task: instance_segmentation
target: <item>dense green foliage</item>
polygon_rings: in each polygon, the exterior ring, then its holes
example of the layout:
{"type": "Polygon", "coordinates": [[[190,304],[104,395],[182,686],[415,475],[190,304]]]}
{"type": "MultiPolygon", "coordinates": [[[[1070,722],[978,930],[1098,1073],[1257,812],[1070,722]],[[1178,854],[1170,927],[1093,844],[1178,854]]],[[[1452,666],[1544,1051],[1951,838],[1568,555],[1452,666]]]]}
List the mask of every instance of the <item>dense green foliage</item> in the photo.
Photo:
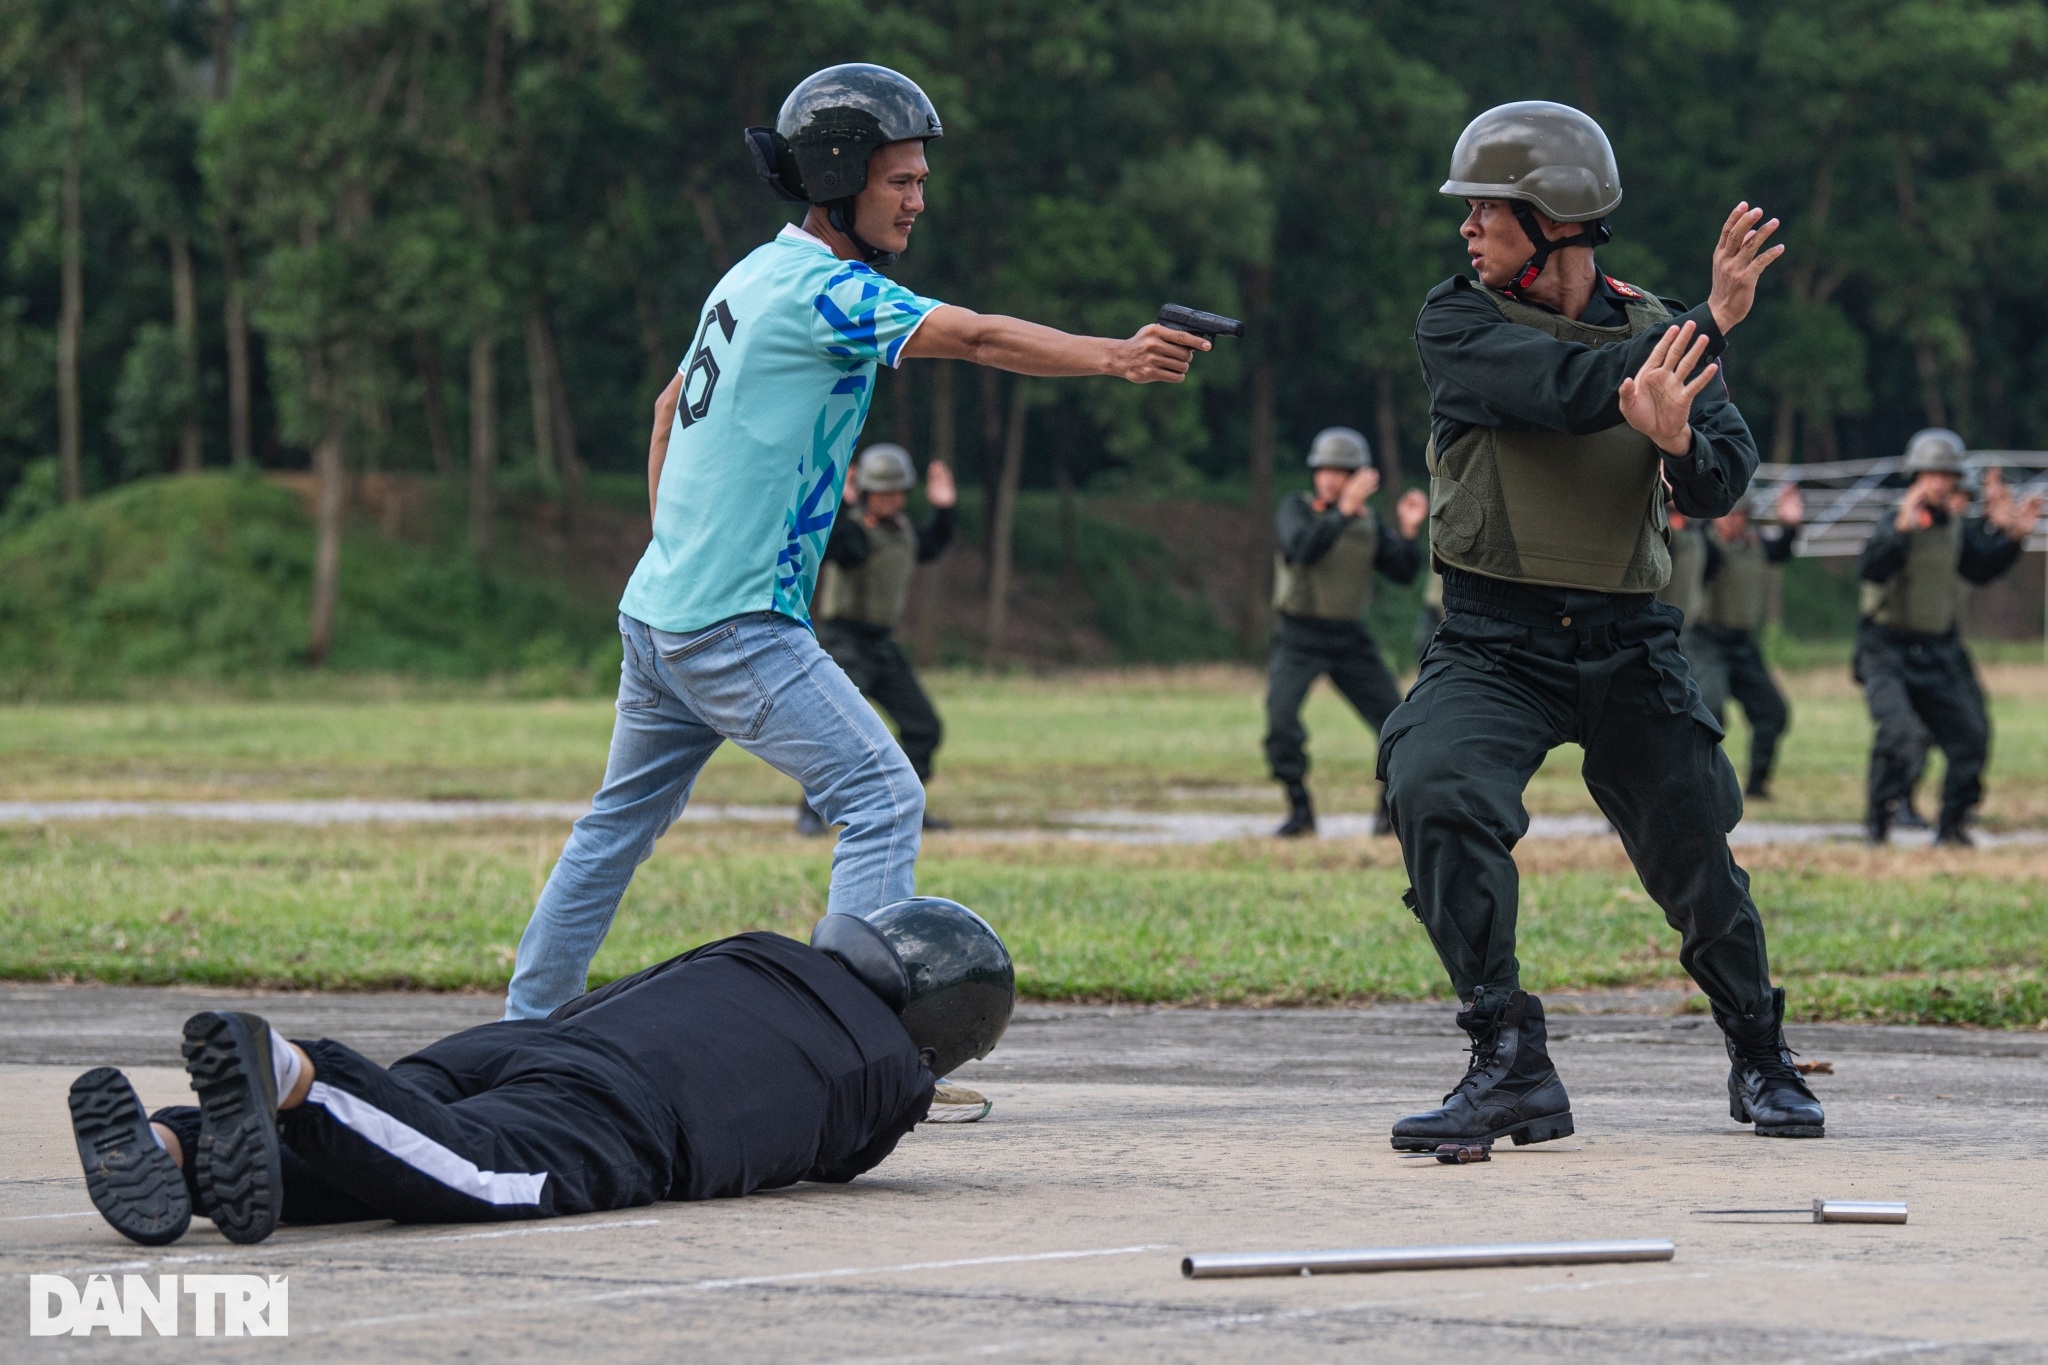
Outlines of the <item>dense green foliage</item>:
{"type": "MultiPolygon", "coordinates": [[[[47,512],[0,541],[0,696],[119,693],[134,674],[218,680],[266,673],[292,666],[303,653],[313,542],[307,519],[295,495],[252,478],[225,473],[132,483],[108,494],[47,512]]],[[[355,553],[344,556],[337,667],[473,677],[538,669],[548,687],[563,688],[586,665],[617,652],[609,612],[551,585],[477,567],[466,558],[430,555],[365,531],[355,553]]]]}
{"type": "MultiPolygon", "coordinates": [[[[185,422],[196,418],[209,464],[228,457],[225,272],[236,257],[254,328],[252,452],[260,463],[295,465],[331,421],[361,467],[455,469],[467,444],[473,342],[495,353],[507,460],[542,477],[639,466],[648,400],[684,347],[710,282],[773,229],[782,208],[751,178],[738,135],[811,68],[847,58],[887,61],[924,82],[946,118],[926,217],[901,274],[926,293],[1069,326],[1122,333],[1169,296],[1251,317],[1255,335],[1206,359],[1184,390],[1137,391],[1097,381],[1049,386],[1032,415],[1026,484],[1123,472],[1145,483],[1242,478],[1249,441],[1251,368],[1274,363],[1282,465],[1325,422],[1396,431],[1411,475],[1425,434],[1408,328],[1424,289],[1456,268],[1458,207],[1433,193],[1462,119],[1499,99],[1550,96],[1594,110],[1614,135],[1628,188],[1605,267],[1664,293],[1699,298],[1714,227],[1739,197],[1783,215],[1792,249],[1732,352],[1731,378],[1764,443],[1782,457],[1890,452],[1910,428],[1943,419],[1983,446],[2040,445],[2048,418],[2048,317],[2022,263],[2040,254],[2048,154],[2048,25],[2038,0],[1055,0],[696,0],[0,0],[0,499],[55,443],[65,164],[78,168],[84,314],[79,357],[87,488],[169,467],[185,422]],[[571,421],[537,433],[533,386],[554,354],[571,421]],[[173,263],[188,248],[195,263],[197,322],[178,324],[173,263]]],[[[886,385],[878,418],[927,447],[931,384],[886,385]]],[[[985,391],[969,378],[955,386],[971,470],[985,391]]]]}

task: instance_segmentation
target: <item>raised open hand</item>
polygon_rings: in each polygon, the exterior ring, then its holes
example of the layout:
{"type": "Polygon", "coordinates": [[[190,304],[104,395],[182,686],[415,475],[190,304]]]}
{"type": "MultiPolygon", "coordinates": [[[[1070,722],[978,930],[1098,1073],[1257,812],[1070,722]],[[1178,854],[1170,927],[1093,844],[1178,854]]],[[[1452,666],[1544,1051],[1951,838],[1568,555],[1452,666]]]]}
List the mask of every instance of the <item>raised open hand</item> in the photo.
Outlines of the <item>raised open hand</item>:
{"type": "Polygon", "coordinates": [[[1398,532],[1403,539],[1414,539],[1429,512],[1429,500],[1427,495],[1417,489],[1409,489],[1403,493],[1396,503],[1395,512],[1398,532]]]}
{"type": "Polygon", "coordinates": [[[953,508],[957,501],[957,491],[954,477],[946,461],[935,459],[929,463],[926,473],[926,491],[929,504],[936,509],[953,508]]]}
{"type": "Polygon", "coordinates": [[[1651,439],[1667,456],[1684,457],[1691,453],[1692,437],[1690,414],[1693,401],[1717,373],[1718,365],[1710,364],[1693,373],[1704,356],[1707,340],[1690,320],[1679,327],[1667,329],[1636,376],[1625,378],[1619,388],[1620,411],[1630,426],[1651,439]]]}
{"type": "Polygon", "coordinates": [[[1345,517],[1356,517],[1362,514],[1367,499],[1379,488],[1380,478],[1377,469],[1367,464],[1353,473],[1347,480],[1337,499],[1336,508],[1345,517]]]}
{"type": "Polygon", "coordinates": [[[1764,213],[1745,202],[1737,205],[1724,223],[1712,257],[1712,279],[1708,304],[1715,322],[1724,335],[1742,321],[1752,310],[1757,282],[1764,270],[1785,252],[1782,244],[1764,248],[1767,240],[1780,224],[1775,218],[1758,226],[1764,213]]]}
{"type": "Polygon", "coordinates": [[[1787,483],[1781,487],[1776,499],[1777,518],[1781,525],[1789,529],[1801,525],[1804,520],[1804,509],[1803,496],[1797,483],[1787,483]]]}

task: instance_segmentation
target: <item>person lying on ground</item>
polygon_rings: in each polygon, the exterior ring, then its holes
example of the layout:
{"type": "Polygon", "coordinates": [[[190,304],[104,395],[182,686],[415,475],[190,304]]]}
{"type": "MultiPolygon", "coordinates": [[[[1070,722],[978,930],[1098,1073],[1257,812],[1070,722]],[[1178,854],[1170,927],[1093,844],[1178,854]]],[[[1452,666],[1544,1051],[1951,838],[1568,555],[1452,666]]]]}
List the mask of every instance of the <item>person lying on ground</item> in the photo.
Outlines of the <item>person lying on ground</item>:
{"type": "Polygon", "coordinates": [[[546,1020],[502,1021],[454,1034],[385,1068],[336,1040],[287,1041],[256,1014],[206,1010],[185,1022],[183,1050],[198,1103],[146,1115],[127,1078],[112,1066],[85,1072],[70,1088],[70,1113],[91,1199],[112,1227],[145,1246],[177,1241],[197,1211],[235,1243],[262,1242],[282,1223],[477,1222],[541,1218],[750,1193],[804,1181],[847,1182],[878,1165],[928,1112],[938,1076],[989,1052],[1004,1032],[1014,1003],[1014,969],[999,936],[970,909],[938,898],[910,898],[863,917],[828,914],[806,944],[761,931],[719,940],[578,997],[546,1020]]]}

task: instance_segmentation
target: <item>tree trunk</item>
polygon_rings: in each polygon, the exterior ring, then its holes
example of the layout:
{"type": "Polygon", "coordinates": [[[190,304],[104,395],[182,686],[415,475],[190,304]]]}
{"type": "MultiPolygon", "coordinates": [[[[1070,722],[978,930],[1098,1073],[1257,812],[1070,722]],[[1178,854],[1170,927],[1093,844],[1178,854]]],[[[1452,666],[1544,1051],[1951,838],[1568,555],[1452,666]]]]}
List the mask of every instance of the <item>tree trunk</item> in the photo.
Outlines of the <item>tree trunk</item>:
{"type": "Polygon", "coordinates": [[[443,478],[453,476],[455,469],[445,407],[445,375],[438,349],[425,333],[416,331],[412,336],[416,366],[421,380],[423,401],[435,474],[443,478]]]}
{"type": "Polygon", "coordinates": [[[1250,375],[1249,448],[1246,560],[1247,586],[1242,608],[1239,636],[1240,652],[1249,658],[1256,654],[1263,640],[1271,586],[1271,573],[1275,436],[1276,374],[1271,359],[1260,359],[1253,364],[1250,375]]]}
{"type": "Polygon", "coordinates": [[[488,562],[492,554],[495,517],[495,476],[499,455],[497,407],[496,337],[485,331],[472,340],[470,361],[470,534],[473,553],[480,562],[488,562]]]}
{"type": "Polygon", "coordinates": [[[179,468],[182,473],[198,473],[203,459],[199,413],[199,380],[196,296],[193,265],[189,239],[183,229],[171,232],[169,246],[172,274],[174,320],[181,352],[181,375],[187,394],[187,408],[179,439],[179,468]]]}
{"type": "Polygon", "coordinates": [[[556,450],[556,425],[554,413],[554,384],[547,356],[547,323],[538,310],[528,312],[524,320],[524,337],[531,406],[536,471],[544,483],[551,485],[558,483],[560,474],[556,450]]]}
{"type": "Polygon", "coordinates": [[[62,73],[66,102],[66,131],[61,194],[61,299],[56,346],[62,493],[66,501],[77,501],[82,495],[81,415],[79,385],[79,352],[84,310],[82,275],[82,219],[81,196],[84,80],[83,57],[75,51],[66,56],[62,73]]]}
{"type": "Polygon", "coordinates": [[[731,268],[732,262],[716,212],[715,203],[703,188],[694,188],[689,194],[704,239],[715,269],[722,275],[731,268]]]}
{"type": "Polygon", "coordinates": [[[251,368],[249,339],[238,237],[233,224],[224,222],[220,229],[224,283],[223,317],[226,343],[229,418],[230,464],[237,469],[248,469],[253,463],[251,432],[251,368]]]}
{"type": "Polygon", "coordinates": [[[323,433],[313,452],[313,468],[316,479],[316,549],[307,660],[312,667],[324,666],[331,650],[338,585],[341,535],[346,498],[346,477],[342,411],[327,360],[317,342],[307,348],[307,369],[312,394],[323,415],[323,433]]]}
{"type": "MultiPolygon", "coordinates": [[[[248,329],[238,234],[230,209],[225,203],[218,208],[216,229],[220,240],[223,280],[223,318],[226,346],[230,465],[237,470],[249,469],[253,463],[251,432],[251,374],[248,329]]],[[[232,91],[234,47],[239,18],[236,0],[222,0],[215,25],[212,101],[216,104],[224,103],[232,91]]]]}
{"type": "Polygon", "coordinates": [[[1798,406],[1791,395],[1780,395],[1774,416],[1770,458],[1772,462],[1786,464],[1793,463],[1798,406]]]}
{"type": "Polygon", "coordinates": [[[1949,427],[1949,420],[1943,396],[1939,361],[1931,341],[1923,337],[1914,342],[1915,365],[1921,384],[1923,408],[1927,424],[1932,427],[1949,427]]]}
{"type": "Polygon", "coordinates": [[[1000,475],[1004,426],[1000,371],[981,366],[978,371],[982,444],[979,467],[983,498],[985,564],[983,585],[985,593],[991,588],[994,562],[992,550],[994,525],[1001,512],[1000,475]]]}
{"type": "MultiPolygon", "coordinates": [[[[931,459],[943,461],[958,474],[955,393],[956,364],[946,360],[931,361],[930,377],[931,399],[931,459]]],[[[929,569],[920,576],[920,610],[916,626],[916,658],[921,665],[935,660],[938,640],[940,591],[935,569],[929,569]]]]}
{"type": "Polygon", "coordinates": [[[890,376],[891,398],[892,438],[895,443],[910,451],[915,451],[912,370],[906,365],[893,370],[890,376]]]}
{"type": "Polygon", "coordinates": [[[1376,418],[1378,455],[1377,464],[1384,488],[1389,490],[1397,498],[1405,485],[1395,408],[1395,389],[1393,371],[1381,367],[1375,373],[1376,418]]]}
{"type": "Polygon", "coordinates": [[[1070,573],[1076,569],[1078,532],[1077,519],[1076,490],[1070,467],[1068,445],[1065,440],[1055,440],[1052,447],[1053,473],[1058,505],[1058,517],[1063,569],[1070,573]]]}
{"type": "Polygon", "coordinates": [[[635,307],[639,340],[647,361],[651,392],[660,393],[674,372],[662,336],[659,310],[653,293],[636,273],[635,284],[635,307]]]}
{"type": "Polygon", "coordinates": [[[1012,572],[1014,513],[1021,478],[1028,407],[1031,395],[1029,381],[1020,375],[1015,380],[1003,437],[997,502],[990,535],[990,573],[985,650],[987,660],[992,663],[1001,659],[1007,627],[1008,601],[1012,572]]]}
{"type": "Polygon", "coordinates": [[[557,465],[563,480],[565,505],[570,522],[574,522],[581,499],[585,469],[582,461],[567,387],[563,376],[558,336],[544,322],[543,335],[545,359],[551,392],[551,409],[554,426],[557,465]]]}

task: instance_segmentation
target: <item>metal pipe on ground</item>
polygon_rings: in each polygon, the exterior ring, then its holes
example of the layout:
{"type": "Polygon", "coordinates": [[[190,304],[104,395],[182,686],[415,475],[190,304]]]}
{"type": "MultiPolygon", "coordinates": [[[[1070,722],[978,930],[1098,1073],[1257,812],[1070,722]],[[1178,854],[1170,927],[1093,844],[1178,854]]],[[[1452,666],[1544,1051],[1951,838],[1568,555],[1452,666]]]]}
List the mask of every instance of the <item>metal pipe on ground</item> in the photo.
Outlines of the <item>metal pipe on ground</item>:
{"type": "Polygon", "coordinates": [[[1197,1254],[1183,1258],[1181,1271],[1186,1278],[1205,1278],[1352,1273],[1511,1266],[1534,1266],[1671,1260],[1675,1254],[1675,1244],[1666,1240],[1603,1240],[1597,1241],[1402,1247],[1286,1252],[1197,1254]]]}

